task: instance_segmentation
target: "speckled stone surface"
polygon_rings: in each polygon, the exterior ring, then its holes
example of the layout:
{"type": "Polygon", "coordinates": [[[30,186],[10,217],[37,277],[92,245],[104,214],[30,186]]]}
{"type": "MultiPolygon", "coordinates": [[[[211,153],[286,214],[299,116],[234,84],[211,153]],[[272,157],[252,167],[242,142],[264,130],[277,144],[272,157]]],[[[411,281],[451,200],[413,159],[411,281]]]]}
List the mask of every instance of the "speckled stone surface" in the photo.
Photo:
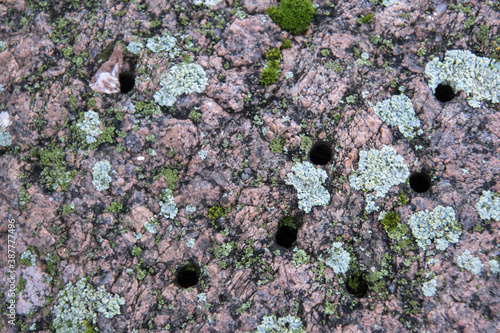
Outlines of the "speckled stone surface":
{"type": "Polygon", "coordinates": [[[254,332],[266,317],[299,318],[306,332],[497,332],[500,325],[500,274],[490,270],[489,262],[500,257],[500,221],[482,221],[475,207],[484,190],[500,194],[500,105],[486,100],[473,109],[462,90],[447,103],[437,100],[424,72],[427,63],[451,50],[467,50],[478,56],[494,59],[500,57],[500,1],[400,1],[387,7],[380,1],[313,1],[317,11],[306,34],[295,36],[283,31],[265,13],[266,8],[280,4],[274,0],[224,0],[212,6],[194,5],[192,0],[112,0],[60,1],[6,0],[0,3],[0,40],[6,43],[0,54],[0,112],[7,111],[11,122],[5,129],[12,137],[12,146],[0,148],[0,291],[7,302],[8,220],[16,220],[17,279],[27,281],[16,298],[16,325],[8,324],[6,302],[2,302],[1,332],[50,332],[59,291],[85,277],[96,290],[100,286],[124,299],[120,314],[108,319],[100,313],[92,327],[102,332],[254,332]],[[360,152],[392,146],[411,172],[423,171],[431,177],[431,188],[422,194],[412,190],[407,182],[392,186],[384,197],[374,199],[379,212],[365,213],[369,193],[349,187],[349,177],[358,167],[360,152]],[[410,215],[440,206],[452,208],[462,231],[458,241],[439,251],[432,243],[425,250],[418,246],[410,228],[400,241],[390,238],[378,218],[380,211],[397,211],[402,225],[407,225],[410,215]],[[285,182],[294,162],[309,160],[309,147],[318,142],[328,143],[334,157],[325,165],[316,166],[328,174],[323,185],[331,197],[327,205],[314,206],[307,215],[298,208],[297,191],[285,182]],[[201,65],[209,83],[201,92],[179,95],[171,107],[157,105],[153,97],[170,68],[185,62],[201,65]],[[415,129],[415,137],[408,141],[396,126],[385,125],[372,106],[399,94],[406,94],[421,125],[415,129]],[[123,50],[122,84],[135,75],[135,85],[129,93],[96,93],[88,84],[120,42],[123,50]],[[281,50],[280,77],[274,86],[262,87],[258,82],[270,48],[279,48],[285,38],[291,39],[291,48],[281,50]],[[275,236],[280,220],[291,215],[298,229],[295,244],[289,249],[276,245],[275,236]],[[338,241],[351,257],[348,273],[336,273],[325,263],[331,246],[338,241]],[[89,109],[99,113],[101,135],[90,145],[77,125],[89,109]],[[109,190],[97,191],[92,184],[93,165],[105,159],[111,164],[109,190]],[[152,52],[145,46],[149,38],[165,35],[176,37],[176,46],[167,52],[152,52]],[[197,269],[199,280],[194,287],[182,289],[176,276],[184,266],[197,269]],[[162,192],[170,187],[178,211],[174,219],[161,213],[162,192]],[[466,251],[483,264],[479,272],[460,268],[456,259],[466,251]],[[351,281],[356,272],[366,277],[367,293],[353,292],[351,281]],[[34,266],[18,258],[28,249],[37,255],[34,266]],[[434,296],[425,296],[421,288],[436,277],[434,296]],[[144,45],[136,55],[126,49],[132,41],[144,45]],[[222,207],[220,217],[209,219],[210,207],[222,207]]]}

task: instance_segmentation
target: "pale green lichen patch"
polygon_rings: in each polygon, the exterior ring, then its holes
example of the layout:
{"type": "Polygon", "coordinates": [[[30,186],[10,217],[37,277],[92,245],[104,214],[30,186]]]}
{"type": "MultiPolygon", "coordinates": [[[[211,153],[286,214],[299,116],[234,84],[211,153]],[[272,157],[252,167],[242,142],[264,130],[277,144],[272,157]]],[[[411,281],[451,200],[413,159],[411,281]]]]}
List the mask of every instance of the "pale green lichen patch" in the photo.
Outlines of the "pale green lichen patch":
{"type": "Polygon", "coordinates": [[[488,100],[494,103],[498,103],[500,96],[500,63],[493,59],[477,56],[466,50],[452,50],[446,52],[443,62],[436,57],[426,65],[425,73],[429,78],[428,86],[434,91],[438,85],[444,83],[448,84],[453,88],[455,92],[462,90],[470,97],[468,103],[473,107],[480,107],[480,100],[488,100]]]}
{"type": "Polygon", "coordinates": [[[465,250],[461,255],[457,257],[457,264],[460,268],[465,269],[469,271],[473,274],[475,275],[480,273],[482,269],[483,265],[478,257],[473,257],[469,250],[465,250]]]}
{"type": "Polygon", "coordinates": [[[341,273],[347,273],[351,259],[349,252],[348,252],[342,248],[343,243],[339,242],[334,242],[328,250],[328,256],[325,262],[327,266],[331,267],[336,274],[341,273]]]}
{"type": "Polygon", "coordinates": [[[491,220],[500,221],[500,198],[498,194],[490,191],[483,191],[481,196],[479,200],[476,204],[475,207],[479,214],[482,219],[487,220],[491,220]]]}
{"type": "Polygon", "coordinates": [[[303,210],[305,213],[309,213],[313,206],[327,205],[330,199],[330,195],[324,186],[321,186],[327,177],[327,173],[323,169],[318,169],[311,163],[306,161],[297,163],[291,168],[291,170],[287,175],[285,182],[288,185],[293,185],[298,194],[299,204],[299,209],[303,210]]]}
{"type": "Polygon", "coordinates": [[[373,149],[369,151],[361,151],[358,166],[358,171],[354,171],[349,178],[349,182],[351,187],[357,190],[362,190],[368,192],[376,192],[367,196],[367,204],[365,211],[370,212],[378,209],[373,201],[375,198],[384,197],[392,186],[404,183],[410,174],[408,168],[404,163],[403,157],[397,154],[395,149],[385,145],[380,151],[373,149]]]}
{"type": "Polygon", "coordinates": [[[204,4],[206,6],[211,7],[209,6],[214,6],[220,3],[223,0],[193,0],[193,3],[196,5],[200,5],[204,4]]]}
{"type": "Polygon", "coordinates": [[[137,41],[132,41],[128,44],[127,49],[128,51],[136,55],[138,55],[144,46],[145,45],[141,42],[137,41]]]}
{"type": "Polygon", "coordinates": [[[301,319],[290,315],[277,319],[275,315],[265,316],[262,318],[262,322],[257,328],[256,333],[301,333],[305,332],[301,319]]]}
{"type": "Polygon", "coordinates": [[[83,121],[76,124],[76,125],[86,136],[86,140],[87,144],[91,144],[96,142],[99,135],[102,134],[102,130],[100,128],[99,114],[97,112],[89,110],[90,111],[85,112],[83,121]]]}
{"type": "Polygon", "coordinates": [[[382,121],[391,126],[397,126],[400,132],[409,140],[413,139],[416,136],[415,129],[421,125],[419,120],[416,116],[411,100],[406,95],[402,94],[393,96],[389,99],[379,102],[374,107],[374,111],[382,121]]]}
{"type": "Polygon", "coordinates": [[[112,318],[116,315],[120,315],[120,305],[124,305],[124,299],[118,295],[108,293],[103,286],[98,287],[96,291],[85,279],[81,279],[74,285],[70,282],[59,294],[58,304],[54,307],[52,313],[54,318],[52,323],[57,333],[65,333],[88,332],[95,327],[97,319],[97,312],[101,313],[107,318],[112,318]]]}
{"type": "Polygon", "coordinates": [[[112,180],[108,173],[111,171],[111,166],[109,161],[105,160],[104,161],[100,161],[95,164],[93,168],[93,178],[92,183],[97,191],[101,191],[109,189],[109,184],[112,180]]]}
{"type": "Polygon", "coordinates": [[[167,35],[165,36],[155,36],[147,39],[146,47],[150,50],[155,53],[164,52],[168,52],[170,58],[174,58],[179,54],[179,50],[175,47],[177,42],[177,38],[167,35]]]}
{"type": "MultiPolygon", "coordinates": [[[[422,291],[425,297],[433,297],[435,294],[437,286],[437,276],[434,275],[431,279],[423,283],[422,287],[422,291]]],[[[433,274],[428,274],[428,278],[429,277],[433,274]]]]}
{"type": "Polygon", "coordinates": [[[426,210],[415,213],[410,216],[408,223],[419,246],[424,249],[434,241],[437,250],[444,250],[448,247],[450,243],[457,243],[461,234],[461,225],[456,221],[454,209],[450,207],[438,206],[432,211],[426,210]]]}
{"type": "Polygon", "coordinates": [[[174,201],[173,194],[171,189],[164,189],[162,193],[162,199],[159,203],[161,210],[161,214],[168,218],[173,219],[177,216],[178,210],[174,201]]]}
{"type": "Polygon", "coordinates": [[[199,93],[203,92],[208,85],[208,79],[204,70],[200,65],[192,63],[181,63],[183,64],[173,66],[170,70],[168,74],[161,79],[160,84],[163,87],[153,95],[154,99],[159,105],[166,106],[171,106],[175,103],[177,96],[185,94],[190,94],[195,92],[199,93]]]}
{"type": "Polygon", "coordinates": [[[488,262],[491,272],[495,274],[500,272],[500,265],[499,261],[493,259],[488,262]]]}

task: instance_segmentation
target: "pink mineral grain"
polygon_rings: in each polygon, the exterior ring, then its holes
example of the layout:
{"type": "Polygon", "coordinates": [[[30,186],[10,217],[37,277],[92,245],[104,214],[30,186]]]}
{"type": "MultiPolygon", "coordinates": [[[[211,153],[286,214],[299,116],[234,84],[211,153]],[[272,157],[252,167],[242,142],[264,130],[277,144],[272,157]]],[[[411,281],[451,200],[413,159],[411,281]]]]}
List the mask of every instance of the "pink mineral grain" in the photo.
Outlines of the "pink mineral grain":
{"type": "Polygon", "coordinates": [[[108,61],[105,62],[99,69],[92,79],[89,84],[92,90],[101,93],[110,94],[119,93],[120,89],[119,74],[122,68],[123,64],[123,53],[120,43],[114,49],[108,61]]]}

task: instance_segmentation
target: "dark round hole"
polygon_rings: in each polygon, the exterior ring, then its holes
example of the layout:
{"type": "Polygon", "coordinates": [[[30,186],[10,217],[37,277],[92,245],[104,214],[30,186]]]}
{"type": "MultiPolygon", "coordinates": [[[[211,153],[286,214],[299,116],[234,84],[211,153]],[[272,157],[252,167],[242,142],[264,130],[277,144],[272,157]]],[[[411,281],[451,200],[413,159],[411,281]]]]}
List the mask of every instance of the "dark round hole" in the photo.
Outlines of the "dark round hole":
{"type": "Polygon", "coordinates": [[[455,97],[456,94],[454,92],[452,87],[448,85],[442,84],[440,84],[436,87],[434,96],[441,102],[447,102],[451,100],[455,97]]]}
{"type": "Polygon", "coordinates": [[[276,243],[281,246],[288,249],[292,247],[297,238],[297,229],[290,226],[282,225],[284,226],[279,226],[276,235],[276,243]]]}
{"type": "Polygon", "coordinates": [[[423,193],[429,190],[431,186],[431,178],[427,173],[421,172],[415,172],[410,175],[409,182],[410,186],[412,190],[418,193],[423,193]]]}
{"type": "Polygon", "coordinates": [[[361,272],[355,272],[350,274],[347,280],[346,284],[346,288],[349,293],[353,296],[358,297],[363,297],[367,294],[368,290],[368,285],[366,280],[365,273],[361,272]]]}
{"type": "Polygon", "coordinates": [[[326,165],[332,158],[332,153],[331,149],[329,145],[323,142],[319,142],[319,143],[314,144],[310,150],[309,155],[310,160],[313,164],[318,165],[326,165]]]}
{"type": "Polygon", "coordinates": [[[121,93],[127,93],[131,91],[134,88],[135,84],[135,75],[129,72],[119,73],[119,77],[120,89],[121,93]]]}
{"type": "Polygon", "coordinates": [[[178,271],[177,276],[177,282],[180,287],[185,288],[193,287],[193,286],[197,285],[199,277],[198,276],[198,269],[193,265],[188,265],[184,267],[183,267],[178,271]]]}

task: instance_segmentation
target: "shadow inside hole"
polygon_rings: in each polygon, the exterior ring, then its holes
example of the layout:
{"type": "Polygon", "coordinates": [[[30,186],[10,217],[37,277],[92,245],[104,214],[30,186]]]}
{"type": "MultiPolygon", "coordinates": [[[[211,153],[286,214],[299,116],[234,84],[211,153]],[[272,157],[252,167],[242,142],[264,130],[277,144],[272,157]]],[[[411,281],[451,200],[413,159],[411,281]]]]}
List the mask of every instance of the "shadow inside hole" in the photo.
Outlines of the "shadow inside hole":
{"type": "Polygon", "coordinates": [[[447,102],[452,100],[456,95],[453,90],[453,89],[450,85],[444,84],[440,84],[436,87],[434,95],[441,102],[447,102]]]}
{"type": "Polygon", "coordinates": [[[355,272],[350,274],[347,280],[346,284],[346,288],[347,290],[352,296],[359,297],[359,298],[363,297],[367,294],[368,290],[368,284],[366,280],[366,277],[364,272],[355,272]]]}
{"type": "Polygon", "coordinates": [[[188,265],[183,267],[178,271],[176,279],[177,284],[182,288],[187,288],[195,286],[198,284],[199,276],[198,270],[196,266],[192,265],[188,265]]]}
{"type": "Polygon", "coordinates": [[[415,172],[410,175],[409,182],[409,184],[412,190],[418,193],[423,193],[429,190],[431,186],[431,178],[427,173],[423,172],[415,172]]]}
{"type": "Polygon", "coordinates": [[[311,148],[309,153],[309,157],[311,162],[316,165],[325,165],[331,161],[332,157],[332,152],[331,148],[329,144],[322,142],[321,142],[314,144],[311,148]]]}
{"type": "Polygon", "coordinates": [[[279,226],[276,235],[275,239],[277,244],[287,249],[292,247],[295,242],[297,238],[297,234],[298,230],[295,228],[288,226],[279,226]]]}
{"type": "Polygon", "coordinates": [[[131,91],[134,88],[135,84],[135,75],[131,72],[124,72],[119,74],[120,92],[123,93],[127,93],[131,91]]]}

